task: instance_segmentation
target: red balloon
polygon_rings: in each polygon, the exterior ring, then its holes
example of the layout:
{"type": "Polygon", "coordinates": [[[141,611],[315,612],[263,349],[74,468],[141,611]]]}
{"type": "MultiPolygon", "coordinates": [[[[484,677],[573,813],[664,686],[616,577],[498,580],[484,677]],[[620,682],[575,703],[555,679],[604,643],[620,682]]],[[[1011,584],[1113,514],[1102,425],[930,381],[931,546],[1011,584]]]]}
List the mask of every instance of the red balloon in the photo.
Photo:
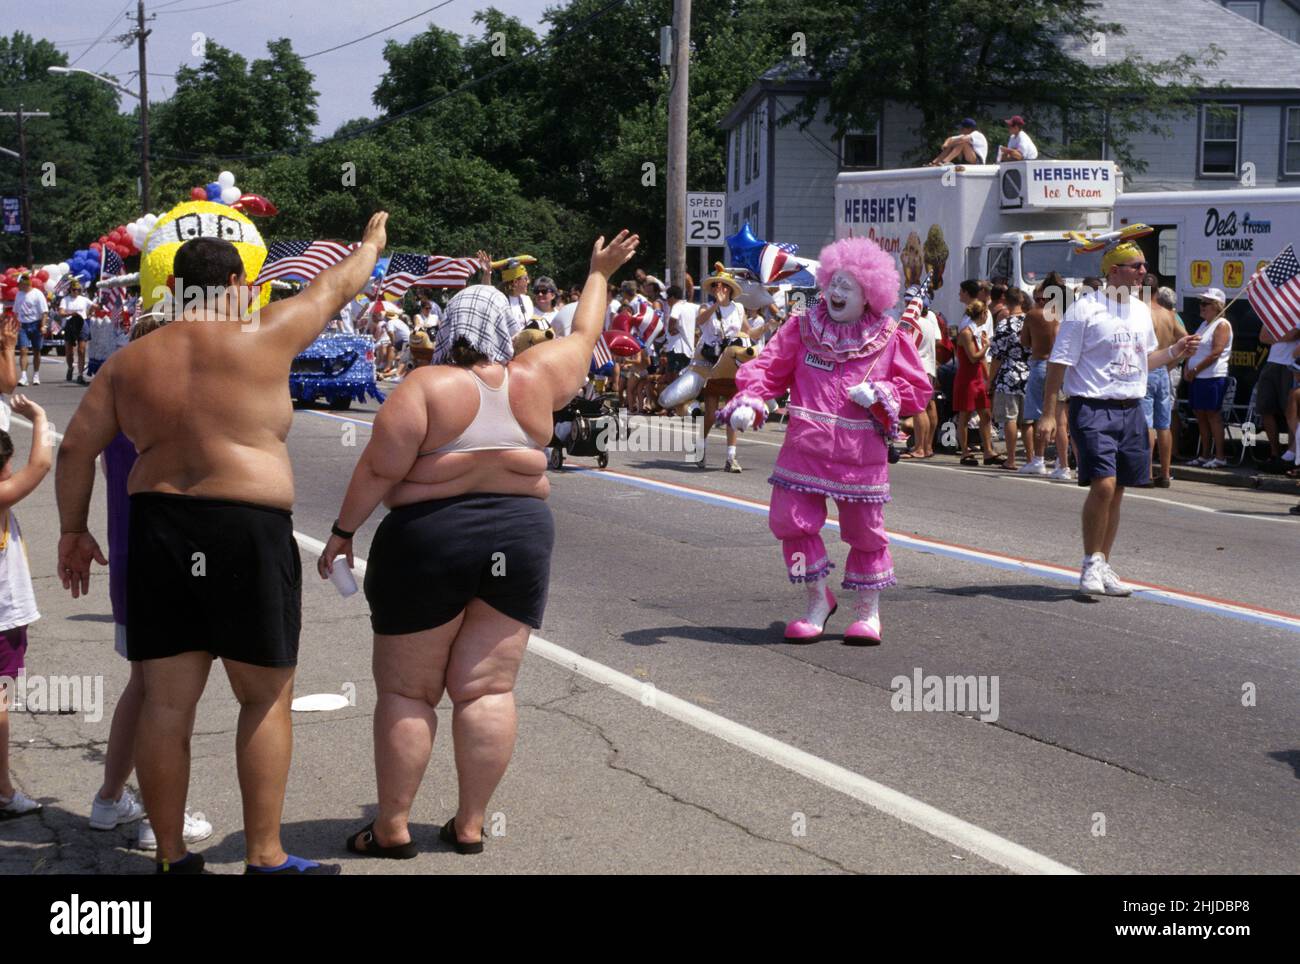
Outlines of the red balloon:
{"type": "Polygon", "coordinates": [[[40,270],[35,273],[33,277],[43,282],[48,280],[48,272],[44,270],[40,270]]]}
{"type": "Polygon", "coordinates": [[[611,354],[622,357],[628,357],[636,355],[641,351],[641,347],[631,335],[620,331],[610,330],[603,335],[611,354]]]}
{"type": "Polygon", "coordinates": [[[89,245],[89,249],[98,252],[101,248],[101,242],[94,242],[89,245]]]}
{"type": "Polygon", "coordinates": [[[200,201],[202,200],[206,200],[207,196],[206,190],[202,187],[192,187],[190,195],[192,200],[200,201]]]}

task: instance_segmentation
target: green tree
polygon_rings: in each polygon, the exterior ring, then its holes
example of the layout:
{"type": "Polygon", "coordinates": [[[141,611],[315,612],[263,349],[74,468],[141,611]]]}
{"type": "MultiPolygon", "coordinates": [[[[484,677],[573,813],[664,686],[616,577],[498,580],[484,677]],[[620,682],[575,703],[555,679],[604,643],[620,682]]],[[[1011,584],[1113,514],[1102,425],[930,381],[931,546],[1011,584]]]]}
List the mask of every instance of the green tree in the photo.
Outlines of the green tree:
{"type": "Polygon", "coordinates": [[[1214,62],[1219,53],[1210,43],[1202,53],[1150,61],[1131,56],[1121,61],[1093,52],[1097,37],[1113,42],[1125,33],[1122,25],[1097,18],[1094,0],[1024,0],[1010,7],[1002,0],[830,0],[814,5],[788,0],[762,0],[754,5],[758,17],[776,37],[806,40],[806,58],[787,56],[789,74],[813,73],[828,80],[827,92],[807,96],[790,119],[804,123],[821,114],[839,133],[874,124],[880,105],[888,101],[914,108],[923,118],[915,134],[923,144],[909,159],[926,160],[961,116],[988,117],[992,106],[1012,99],[1026,114],[1068,118],[1070,144],[1052,143],[1040,128],[1035,137],[1058,156],[1098,156],[1104,138],[1112,155],[1131,170],[1145,167],[1130,149],[1130,136],[1138,131],[1162,131],[1169,120],[1187,110],[1203,80],[1195,68],[1214,62]]]}

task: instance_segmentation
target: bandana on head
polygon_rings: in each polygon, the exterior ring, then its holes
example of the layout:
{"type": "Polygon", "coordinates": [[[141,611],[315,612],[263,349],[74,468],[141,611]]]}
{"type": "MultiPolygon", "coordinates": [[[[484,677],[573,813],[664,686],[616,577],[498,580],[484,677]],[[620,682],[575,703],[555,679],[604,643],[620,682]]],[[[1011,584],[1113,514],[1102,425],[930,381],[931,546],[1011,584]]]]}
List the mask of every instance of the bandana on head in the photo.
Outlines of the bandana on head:
{"type": "Polygon", "coordinates": [[[492,362],[504,364],[513,358],[512,329],[513,313],[506,297],[492,286],[474,285],[464,289],[453,297],[447,305],[444,320],[436,329],[433,364],[441,364],[448,360],[453,346],[458,338],[463,338],[477,351],[483,354],[492,362]]]}
{"type": "Polygon", "coordinates": [[[1144,258],[1143,252],[1139,245],[1132,241],[1123,241],[1105,253],[1102,259],[1101,266],[1103,274],[1108,273],[1116,264],[1126,263],[1136,258],[1144,258]]]}

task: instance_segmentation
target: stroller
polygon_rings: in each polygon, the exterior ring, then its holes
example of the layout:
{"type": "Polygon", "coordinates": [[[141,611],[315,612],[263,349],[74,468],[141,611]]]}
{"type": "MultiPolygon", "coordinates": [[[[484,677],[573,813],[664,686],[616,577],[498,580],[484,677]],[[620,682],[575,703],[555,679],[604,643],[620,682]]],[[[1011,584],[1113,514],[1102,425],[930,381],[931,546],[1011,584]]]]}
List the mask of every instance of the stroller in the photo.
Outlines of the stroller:
{"type": "Polygon", "coordinates": [[[604,430],[615,431],[619,407],[618,395],[611,393],[596,395],[590,392],[590,383],[587,391],[576,397],[562,409],[554,413],[554,429],[551,441],[548,467],[555,470],[562,468],[566,453],[572,457],[595,457],[599,468],[608,466],[608,453],[599,446],[601,434],[604,430]],[[584,397],[590,393],[595,397],[584,397]]]}

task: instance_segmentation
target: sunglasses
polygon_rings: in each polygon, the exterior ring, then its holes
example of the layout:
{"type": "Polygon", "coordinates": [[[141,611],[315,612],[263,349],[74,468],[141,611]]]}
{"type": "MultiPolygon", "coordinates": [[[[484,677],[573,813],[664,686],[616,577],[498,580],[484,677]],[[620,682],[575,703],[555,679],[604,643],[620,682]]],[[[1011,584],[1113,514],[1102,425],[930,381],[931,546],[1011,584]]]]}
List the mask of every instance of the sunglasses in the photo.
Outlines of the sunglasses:
{"type": "Polygon", "coordinates": [[[1132,270],[1137,270],[1146,271],[1147,267],[1147,263],[1144,260],[1139,262],[1133,262],[1117,265],[1117,267],[1123,267],[1132,270]]]}

